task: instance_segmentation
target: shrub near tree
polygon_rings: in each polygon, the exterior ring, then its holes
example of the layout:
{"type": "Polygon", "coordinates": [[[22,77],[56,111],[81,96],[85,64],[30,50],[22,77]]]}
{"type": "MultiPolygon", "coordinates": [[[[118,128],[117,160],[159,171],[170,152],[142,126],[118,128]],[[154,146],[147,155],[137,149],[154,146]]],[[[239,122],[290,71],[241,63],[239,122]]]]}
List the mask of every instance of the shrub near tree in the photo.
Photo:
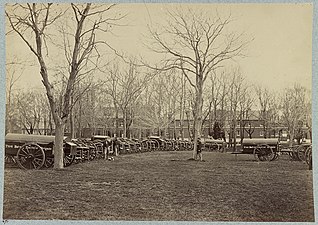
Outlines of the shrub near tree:
{"type": "Polygon", "coordinates": [[[221,139],[222,137],[222,131],[220,126],[218,122],[215,122],[213,126],[212,138],[213,137],[215,139],[221,139]]]}

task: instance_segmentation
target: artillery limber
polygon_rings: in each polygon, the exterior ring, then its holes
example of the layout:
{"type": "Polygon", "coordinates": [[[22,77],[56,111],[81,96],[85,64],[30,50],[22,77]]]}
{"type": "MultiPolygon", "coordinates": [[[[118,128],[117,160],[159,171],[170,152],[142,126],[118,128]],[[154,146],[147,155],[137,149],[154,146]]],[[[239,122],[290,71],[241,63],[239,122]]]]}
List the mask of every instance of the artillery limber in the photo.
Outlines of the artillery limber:
{"type": "Polygon", "coordinates": [[[138,140],[137,139],[133,139],[123,138],[122,139],[125,143],[125,150],[127,150],[123,153],[134,153],[141,152],[141,146],[138,140]]]}
{"type": "Polygon", "coordinates": [[[141,152],[146,152],[155,150],[155,149],[158,144],[156,140],[152,140],[144,139],[146,140],[142,140],[141,143],[141,152]]]}
{"type": "Polygon", "coordinates": [[[115,141],[114,139],[115,145],[114,147],[118,149],[116,150],[121,154],[128,154],[132,152],[132,145],[133,145],[128,139],[124,138],[117,138],[115,141]]]}
{"type": "Polygon", "coordinates": [[[76,144],[77,148],[75,158],[75,162],[77,163],[82,162],[88,160],[92,159],[91,158],[90,156],[91,152],[92,149],[87,145],[86,140],[82,139],[72,139],[72,142],[76,144]]]}
{"type": "Polygon", "coordinates": [[[205,151],[223,151],[225,150],[226,142],[224,140],[214,139],[205,139],[203,144],[205,145],[203,146],[205,151]]]}
{"type": "Polygon", "coordinates": [[[77,139],[72,139],[72,142],[76,144],[77,146],[75,161],[76,162],[90,161],[99,158],[105,158],[106,153],[105,152],[105,148],[103,141],[97,138],[93,137],[90,139],[81,139],[83,138],[77,139]]]}
{"type": "Polygon", "coordinates": [[[175,150],[175,140],[170,139],[166,139],[165,142],[166,142],[165,145],[165,149],[163,150],[167,151],[171,151],[175,150]]]}
{"type": "Polygon", "coordinates": [[[99,158],[108,158],[108,154],[113,153],[112,149],[111,148],[111,138],[108,136],[96,135],[92,137],[91,140],[96,149],[96,157],[99,158]]]}
{"type": "Polygon", "coordinates": [[[175,140],[174,143],[174,150],[179,151],[184,151],[188,150],[188,141],[182,140],[175,140]]]}
{"type": "MultiPolygon", "coordinates": [[[[19,167],[23,169],[40,169],[43,167],[51,167],[54,162],[54,154],[53,149],[55,137],[53,136],[38,135],[16,134],[10,133],[5,136],[5,156],[12,159],[12,161],[16,162],[19,167]]],[[[63,145],[64,159],[64,166],[66,167],[72,164],[75,158],[76,152],[76,145],[71,142],[67,142],[65,136],[63,145]]]]}

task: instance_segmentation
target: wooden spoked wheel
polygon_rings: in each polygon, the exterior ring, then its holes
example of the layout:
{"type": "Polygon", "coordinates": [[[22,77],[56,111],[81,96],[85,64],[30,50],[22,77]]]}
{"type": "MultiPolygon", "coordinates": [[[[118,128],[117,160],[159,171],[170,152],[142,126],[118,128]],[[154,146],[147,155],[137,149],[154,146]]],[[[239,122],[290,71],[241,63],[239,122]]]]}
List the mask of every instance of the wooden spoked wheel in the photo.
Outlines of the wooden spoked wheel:
{"type": "Polygon", "coordinates": [[[13,155],[5,155],[5,163],[12,164],[16,164],[16,160],[15,157],[17,156],[13,155]]]}
{"type": "Polygon", "coordinates": [[[88,155],[89,153],[88,160],[90,160],[90,161],[95,159],[97,155],[97,151],[95,146],[93,145],[87,146],[89,147],[89,151],[88,155]]]}
{"type": "Polygon", "coordinates": [[[277,159],[278,159],[278,158],[280,154],[281,153],[275,152],[274,151],[274,155],[273,158],[269,161],[273,161],[277,159]]]}
{"type": "Polygon", "coordinates": [[[269,145],[260,145],[255,148],[254,149],[253,153],[256,160],[261,161],[272,161],[275,157],[275,155],[272,149],[269,145]]]}
{"type": "Polygon", "coordinates": [[[39,169],[44,165],[45,161],[45,153],[43,149],[38,144],[34,144],[33,143],[29,144],[25,144],[19,148],[16,159],[17,161],[18,166],[23,169],[39,169]]]}
{"type": "Polygon", "coordinates": [[[68,167],[69,166],[73,163],[75,159],[75,155],[65,154],[64,153],[64,157],[63,161],[64,167],[68,167]]]}
{"type": "Polygon", "coordinates": [[[311,165],[312,163],[312,146],[309,146],[305,151],[305,160],[308,165],[311,165]]]}
{"type": "Polygon", "coordinates": [[[148,142],[145,140],[141,142],[141,151],[143,152],[148,150],[148,142]]]}
{"type": "MultiPolygon", "coordinates": [[[[75,155],[65,154],[63,160],[64,167],[68,167],[69,166],[75,161],[75,155]]],[[[46,158],[44,165],[45,168],[49,168],[53,167],[54,163],[54,155],[47,155],[46,158]]]]}
{"type": "Polygon", "coordinates": [[[167,146],[166,150],[169,151],[173,151],[173,142],[170,140],[165,141],[167,142],[167,146]]]}
{"type": "Polygon", "coordinates": [[[50,154],[51,155],[46,155],[46,157],[44,165],[45,168],[49,168],[53,167],[54,163],[54,155],[50,154]]]}
{"type": "Polygon", "coordinates": [[[301,145],[297,147],[295,151],[296,151],[297,157],[300,161],[305,161],[306,159],[305,160],[305,155],[306,147],[301,145]]]}

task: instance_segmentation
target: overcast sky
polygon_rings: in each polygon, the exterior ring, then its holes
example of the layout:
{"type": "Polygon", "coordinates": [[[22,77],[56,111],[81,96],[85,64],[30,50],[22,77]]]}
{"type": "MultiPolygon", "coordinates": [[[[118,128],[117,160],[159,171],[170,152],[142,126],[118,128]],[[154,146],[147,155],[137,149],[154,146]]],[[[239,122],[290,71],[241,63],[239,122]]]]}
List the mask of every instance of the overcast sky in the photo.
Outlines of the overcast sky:
{"type": "MultiPolygon", "coordinates": [[[[244,31],[247,36],[254,39],[247,48],[247,57],[237,60],[236,64],[240,66],[242,73],[250,83],[260,84],[274,90],[278,90],[292,85],[297,82],[309,89],[311,88],[312,70],[312,4],[182,4],[177,7],[194,7],[198,9],[211,10],[211,17],[217,9],[221,16],[231,14],[234,20],[230,27],[235,31],[244,31]]],[[[109,36],[109,43],[117,49],[131,55],[140,55],[155,61],[157,56],[146,49],[142,43],[144,38],[148,34],[147,25],[156,26],[166,19],[165,12],[170,9],[176,7],[176,4],[120,4],[116,9],[128,14],[125,20],[127,26],[119,27],[114,30],[115,35],[109,36]]],[[[21,43],[19,39],[9,36],[7,40],[7,47],[6,51],[8,56],[17,55],[22,58],[28,58],[33,57],[29,50],[21,43]]],[[[32,87],[41,86],[40,76],[37,68],[31,67],[26,69],[21,78],[18,84],[28,87],[32,87]]]]}

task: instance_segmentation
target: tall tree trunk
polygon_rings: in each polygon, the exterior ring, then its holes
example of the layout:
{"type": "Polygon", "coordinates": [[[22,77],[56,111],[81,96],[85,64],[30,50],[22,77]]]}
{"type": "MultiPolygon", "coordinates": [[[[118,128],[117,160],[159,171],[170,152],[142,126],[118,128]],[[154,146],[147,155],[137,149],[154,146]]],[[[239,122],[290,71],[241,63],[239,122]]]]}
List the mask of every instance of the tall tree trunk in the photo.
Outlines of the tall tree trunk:
{"type": "Polygon", "coordinates": [[[123,114],[123,137],[126,138],[127,136],[127,114],[126,109],[124,109],[122,110],[123,114]]]}
{"type": "Polygon", "coordinates": [[[296,127],[295,123],[293,120],[291,127],[289,129],[289,147],[292,147],[294,144],[295,131],[295,127],[296,127]]]}
{"type": "Polygon", "coordinates": [[[74,118],[73,109],[71,109],[70,114],[70,138],[73,139],[75,138],[75,125],[74,118]]]}
{"type": "Polygon", "coordinates": [[[193,139],[193,137],[191,133],[191,126],[190,121],[189,112],[186,113],[187,118],[188,130],[189,138],[192,139],[193,139]]]}
{"type": "Polygon", "coordinates": [[[184,124],[185,108],[185,90],[186,80],[184,74],[182,74],[182,80],[181,78],[182,86],[182,91],[180,103],[180,126],[181,136],[181,140],[184,140],[184,124]]]}
{"type": "Polygon", "coordinates": [[[49,122],[48,120],[49,126],[49,135],[52,135],[53,131],[52,115],[51,111],[50,110],[49,115],[49,122]]]}
{"type": "Polygon", "coordinates": [[[176,136],[180,137],[177,135],[177,130],[176,126],[177,128],[176,123],[176,119],[174,115],[173,131],[173,134],[176,139],[178,137],[176,136]]]}
{"type": "Polygon", "coordinates": [[[119,137],[119,120],[118,109],[115,105],[115,131],[116,137],[119,137]]]}
{"type": "Polygon", "coordinates": [[[47,135],[47,120],[46,115],[44,115],[44,119],[43,123],[44,127],[44,135],[47,135]]]}
{"type": "Polygon", "coordinates": [[[196,159],[197,157],[197,148],[198,138],[201,138],[202,128],[202,114],[203,100],[202,96],[203,90],[203,83],[202,79],[198,78],[197,77],[196,94],[195,104],[194,123],[194,144],[193,155],[193,159],[196,159]]]}
{"type": "Polygon", "coordinates": [[[78,118],[77,116],[78,120],[77,118],[78,123],[77,128],[78,132],[77,130],[77,138],[81,138],[82,136],[82,112],[81,114],[82,110],[82,103],[80,99],[79,103],[79,107],[78,112],[81,112],[79,113],[78,114],[78,118]]]}
{"type": "Polygon", "coordinates": [[[237,123],[236,112],[236,108],[234,108],[233,123],[233,150],[236,151],[236,147],[237,145],[236,141],[237,137],[236,139],[237,135],[237,123]]]}
{"type": "MultiPolygon", "coordinates": [[[[70,110],[70,116],[69,114],[70,118],[70,138],[73,139],[75,138],[75,123],[74,118],[73,107],[70,110]]],[[[73,105],[73,95],[71,95],[71,104],[73,105]]]]}
{"type": "Polygon", "coordinates": [[[63,149],[64,133],[65,124],[62,120],[60,123],[56,123],[55,132],[54,152],[54,168],[57,169],[61,169],[64,167],[63,163],[64,153],[63,149]]]}

